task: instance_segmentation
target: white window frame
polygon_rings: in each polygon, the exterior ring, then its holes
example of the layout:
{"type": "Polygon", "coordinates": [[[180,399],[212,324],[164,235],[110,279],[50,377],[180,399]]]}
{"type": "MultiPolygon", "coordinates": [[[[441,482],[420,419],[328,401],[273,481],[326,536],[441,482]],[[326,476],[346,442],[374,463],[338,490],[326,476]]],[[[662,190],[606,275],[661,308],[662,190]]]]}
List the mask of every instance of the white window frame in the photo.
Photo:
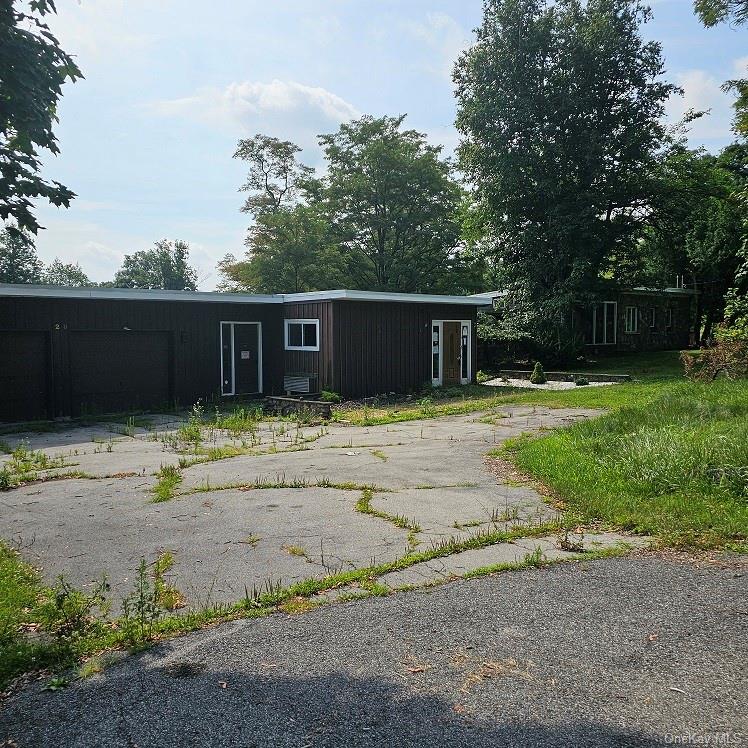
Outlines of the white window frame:
{"type": "Polygon", "coordinates": [[[604,301],[593,306],[592,345],[617,345],[617,315],[618,303],[614,301],[604,301]],[[613,341],[607,340],[607,325],[610,307],[612,307],[612,312],[614,320],[613,329],[613,341]],[[599,307],[602,307],[603,325],[602,324],[603,341],[597,341],[597,319],[599,311],[599,307]]]}
{"type": "MultiPolygon", "coordinates": [[[[468,357],[467,378],[462,377],[462,354],[460,354],[460,385],[468,384],[472,381],[473,373],[472,351],[473,343],[473,325],[471,320],[449,319],[432,320],[429,330],[429,370],[432,375],[432,386],[441,386],[443,381],[444,341],[443,326],[445,322],[459,323],[461,328],[467,324],[468,330],[468,339],[467,343],[468,351],[468,357]],[[433,328],[438,326],[439,344],[439,377],[433,377],[433,328]]],[[[461,342],[462,336],[462,328],[460,331],[460,347],[462,348],[461,342]]]]}
{"type": "Polygon", "coordinates": [[[651,306],[648,311],[649,311],[649,329],[656,329],[657,325],[657,307],[651,306]]]}
{"type": "Polygon", "coordinates": [[[263,393],[262,339],[262,324],[259,322],[235,321],[220,321],[219,326],[220,377],[220,391],[222,397],[228,397],[238,395],[259,394],[263,393]],[[235,358],[235,340],[234,333],[236,325],[255,325],[257,329],[258,359],[258,390],[254,393],[249,392],[245,393],[236,393],[235,358]],[[224,391],[224,382],[225,378],[223,349],[224,341],[224,325],[231,325],[230,343],[231,347],[231,392],[224,391]]]}
{"type": "Polygon", "coordinates": [[[284,338],[285,350],[290,351],[303,351],[318,352],[320,349],[320,320],[311,318],[309,319],[284,319],[284,338]],[[293,324],[298,324],[305,325],[314,324],[316,327],[316,346],[307,346],[303,345],[303,327],[302,330],[302,346],[293,346],[289,344],[289,327],[293,324]]]}
{"type": "Polygon", "coordinates": [[[624,330],[626,334],[635,334],[639,333],[639,314],[638,307],[634,306],[626,306],[625,313],[624,330]]]}
{"type": "Polygon", "coordinates": [[[665,312],[665,326],[666,330],[671,330],[673,326],[673,312],[672,307],[666,307],[665,312]]]}

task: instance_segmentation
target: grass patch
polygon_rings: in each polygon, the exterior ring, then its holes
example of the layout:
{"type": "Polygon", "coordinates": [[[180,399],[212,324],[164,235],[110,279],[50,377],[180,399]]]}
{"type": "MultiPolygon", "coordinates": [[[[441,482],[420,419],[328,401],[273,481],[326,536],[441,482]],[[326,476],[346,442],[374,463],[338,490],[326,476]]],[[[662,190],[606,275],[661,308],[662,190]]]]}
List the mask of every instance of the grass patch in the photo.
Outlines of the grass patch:
{"type": "Polygon", "coordinates": [[[630,402],[607,415],[538,437],[524,437],[507,444],[506,452],[521,469],[532,474],[559,494],[572,514],[582,523],[601,521],[627,530],[653,535],[672,545],[708,548],[743,541],[748,537],[748,382],[719,381],[707,384],[684,383],[662,387],[654,386],[644,402],[630,402]]]}
{"type": "Polygon", "coordinates": [[[157,474],[158,481],[152,489],[153,499],[153,503],[157,503],[169,501],[175,496],[177,488],[181,483],[183,479],[181,472],[178,466],[174,465],[162,465],[157,474]]]}
{"type": "Polygon", "coordinates": [[[48,471],[59,469],[68,466],[63,457],[50,457],[45,453],[39,450],[32,450],[23,442],[9,452],[10,458],[0,470],[0,490],[7,490],[31,482],[38,480],[46,475],[48,471]]]}

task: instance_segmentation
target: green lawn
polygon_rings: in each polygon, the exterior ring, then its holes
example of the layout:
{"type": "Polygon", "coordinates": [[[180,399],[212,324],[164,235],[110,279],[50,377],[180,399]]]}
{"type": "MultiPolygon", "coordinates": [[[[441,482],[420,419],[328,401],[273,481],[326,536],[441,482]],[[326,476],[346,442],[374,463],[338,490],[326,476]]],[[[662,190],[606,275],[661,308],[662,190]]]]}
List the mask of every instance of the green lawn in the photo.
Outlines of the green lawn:
{"type": "Polygon", "coordinates": [[[671,545],[709,547],[744,542],[748,536],[748,382],[721,381],[707,384],[681,383],[652,384],[646,397],[632,399],[603,416],[539,437],[523,438],[507,446],[507,452],[516,464],[558,492],[574,518],[583,523],[599,521],[636,532],[654,535],[671,545]]]}

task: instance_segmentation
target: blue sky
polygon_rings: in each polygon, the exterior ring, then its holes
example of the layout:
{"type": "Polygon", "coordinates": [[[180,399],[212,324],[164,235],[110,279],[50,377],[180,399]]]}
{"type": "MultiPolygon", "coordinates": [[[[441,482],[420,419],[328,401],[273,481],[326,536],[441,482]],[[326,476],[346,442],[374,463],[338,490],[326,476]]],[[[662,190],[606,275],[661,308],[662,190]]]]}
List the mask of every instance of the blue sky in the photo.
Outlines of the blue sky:
{"type": "MultiPolygon", "coordinates": [[[[211,0],[58,0],[58,16],[49,22],[66,50],[75,54],[86,79],[65,88],[57,131],[63,154],[45,159],[45,174],[66,184],[79,195],[70,209],[38,208],[43,226],[36,245],[43,260],[78,261],[95,281],[111,279],[124,254],[147,248],[160,238],[188,240],[204,289],[213,288],[218,280],[214,264],[227,253],[242,254],[248,218],[239,212],[244,166],[231,158],[237,139],[261,132],[298,142],[305,150],[302,158],[312,166],[320,163],[315,135],[336,130],[340,122],[362,114],[408,114],[408,123],[450,152],[458,141],[453,126],[455,107],[450,78],[451,65],[481,20],[481,0],[211,0]]],[[[689,106],[713,111],[691,131],[691,145],[716,150],[730,142],[730,100],[718,86],[748,66],[748,27],[705,29],[694,19],[690,0],[658,0],[652,4],[655,16],[644,33],[662,41],[669,79],[685,87],[686,97],[670,102],[668,114],[673,120],[689,106]]]]}

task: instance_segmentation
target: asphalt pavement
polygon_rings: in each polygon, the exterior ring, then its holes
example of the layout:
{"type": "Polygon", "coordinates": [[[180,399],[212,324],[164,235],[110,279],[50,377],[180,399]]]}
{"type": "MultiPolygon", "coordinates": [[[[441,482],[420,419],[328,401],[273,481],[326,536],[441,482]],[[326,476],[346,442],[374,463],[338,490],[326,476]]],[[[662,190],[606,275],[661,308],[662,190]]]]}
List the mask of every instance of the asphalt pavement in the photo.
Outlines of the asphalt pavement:
{"type": "Polygon", "coordinates": [[[721,564],[643,556],[558,565],[446,584],[436,588],[322,607],[310,613],[231,623],[171,641],[58,691],[42,691],[43,683],[33,684],[0,706],[0,744],[22,748],[77,747],[122,748],[382,746],[567,746],[748,745],[748,559],[721,564]]]}

